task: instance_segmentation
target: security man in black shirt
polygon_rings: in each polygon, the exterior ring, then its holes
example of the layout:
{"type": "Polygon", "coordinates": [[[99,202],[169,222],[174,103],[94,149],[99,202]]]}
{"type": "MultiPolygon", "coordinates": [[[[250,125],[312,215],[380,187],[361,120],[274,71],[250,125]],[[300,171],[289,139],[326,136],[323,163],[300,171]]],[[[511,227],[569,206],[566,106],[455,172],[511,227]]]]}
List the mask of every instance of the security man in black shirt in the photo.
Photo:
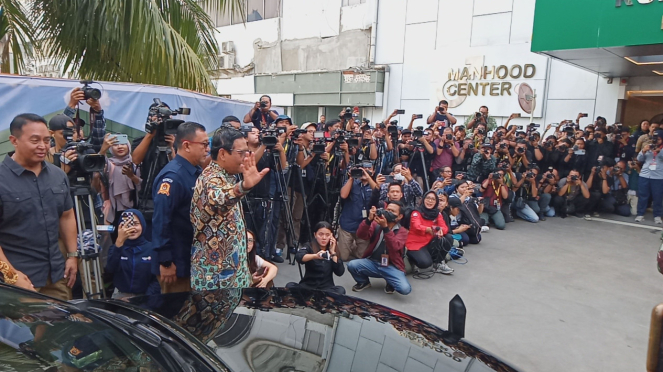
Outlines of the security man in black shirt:
{"type": "Polygon", "coordinates": [[[178,127],[175,141],[177,150],[177,156],[165,166],[155,179],[152,194],[154,202],[154,209],[152,233],[152,242],[156,253],[152,260],[152,272],[157,276],[163,293],[188,292],[190,288],[191,249],[193,240],[193,228],[190,217],[191,202],[196,181],[202,170],[201,166],[206,160],[209,150],[210,143],[204,126],[193,122],[185,122],[178,127]]]}

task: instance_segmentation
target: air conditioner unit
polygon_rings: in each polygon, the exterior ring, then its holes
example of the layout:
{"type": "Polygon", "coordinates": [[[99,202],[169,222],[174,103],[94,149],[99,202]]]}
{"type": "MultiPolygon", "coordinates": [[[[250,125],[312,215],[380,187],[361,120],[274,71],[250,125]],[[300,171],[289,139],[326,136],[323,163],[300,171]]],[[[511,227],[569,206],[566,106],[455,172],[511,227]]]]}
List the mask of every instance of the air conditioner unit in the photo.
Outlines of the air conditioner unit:
{"type": "Polygon", "coordinates": [[[219,55],[218,63],[219,67],[219,69],[224,70],[233,69],[234,67],[234,62],[235,56],[231,54],[221,54],[223,55],[219,55]]]}
{"type": "Polygon", "coordinates": [[[225,53],[230,54],[234,53],[234,42],[232,41],[228,41],[226,42],[222,42],[222,52],[225,53]]]}

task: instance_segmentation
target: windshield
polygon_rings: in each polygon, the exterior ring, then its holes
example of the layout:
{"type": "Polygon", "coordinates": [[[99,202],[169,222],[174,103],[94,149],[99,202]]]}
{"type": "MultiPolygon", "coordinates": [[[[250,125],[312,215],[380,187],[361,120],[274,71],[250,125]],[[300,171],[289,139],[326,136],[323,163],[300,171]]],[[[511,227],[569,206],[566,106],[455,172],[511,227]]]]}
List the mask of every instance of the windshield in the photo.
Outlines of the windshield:
{"type": "Polygon", "coordinates": [[[0,288],[0,370],[33,371],[137,371],[160,371],[165,370],[131,339],[102,322],[79,311],[71,305],[58,301],[31,295],[21,291],[4,288],[0,288]]]}

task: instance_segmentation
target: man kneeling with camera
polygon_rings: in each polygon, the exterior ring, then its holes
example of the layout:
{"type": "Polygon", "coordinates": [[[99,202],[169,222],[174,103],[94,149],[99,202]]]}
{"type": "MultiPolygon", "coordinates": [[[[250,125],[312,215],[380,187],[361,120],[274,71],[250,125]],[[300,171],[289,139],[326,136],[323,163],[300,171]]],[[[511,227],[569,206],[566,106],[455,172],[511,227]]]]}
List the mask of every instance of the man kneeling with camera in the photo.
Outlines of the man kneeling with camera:
{"type": "Polygon", "coordinates": [[[364,254],[362,259],[354,260],[348,263],[347,267],[357,284],[352,287],[353,291],[358,292],[371,286],[369,277],[384,278],[387,283],[384,291],[390,295],[395,291],[403,295],[411,293],[411,287],[405,276],[405,268],[403,260],[404,248],[408,233],[407,229],[400,226],[399,221],[403,218],[402,203],[394,201],[389,201],[385,209],[378,209],[372,207],[367,218],[359,226],[357,230],[357,238],[369,240],[369,245],[364,254]]]}

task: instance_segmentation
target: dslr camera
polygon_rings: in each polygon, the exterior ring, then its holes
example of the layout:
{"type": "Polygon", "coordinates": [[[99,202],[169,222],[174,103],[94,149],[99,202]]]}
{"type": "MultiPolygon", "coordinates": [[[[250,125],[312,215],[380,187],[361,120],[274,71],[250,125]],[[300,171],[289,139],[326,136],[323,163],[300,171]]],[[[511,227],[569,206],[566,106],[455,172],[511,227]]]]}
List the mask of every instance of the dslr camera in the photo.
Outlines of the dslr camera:
{"type": "Polygon", "coordinates": [[[501,179],[502,176],[501,175],[499,172],[494,172],[491,175],[493,180],[494,179],[501,179]]]}
{"type": "Polygon", "coordinates": [[[80,82],[84,86],[80,89],[84,92],[84,96],[85,100],[92,99],[90,98],[98,100],[101,98],[102,94],[101,90],[94,88],[90,87],[89,85],[94,83],[94,81],[90,80],[80,80],[80,82]]]}

